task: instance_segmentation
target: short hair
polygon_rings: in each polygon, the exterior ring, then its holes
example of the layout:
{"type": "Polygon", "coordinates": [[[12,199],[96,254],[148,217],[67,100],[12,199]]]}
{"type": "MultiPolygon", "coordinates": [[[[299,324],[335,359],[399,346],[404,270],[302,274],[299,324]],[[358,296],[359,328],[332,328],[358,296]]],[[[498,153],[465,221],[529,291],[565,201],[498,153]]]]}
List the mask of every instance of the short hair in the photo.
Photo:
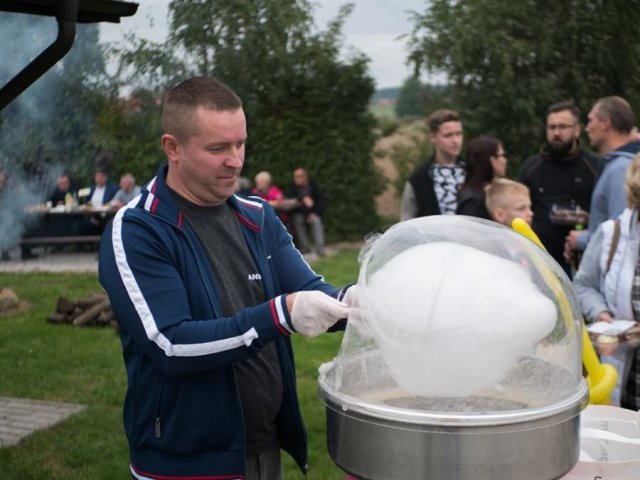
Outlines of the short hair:
{"type": "Polygon", "coordinates": [[[263,180],[267,182],[267,183],[271,183],[271,176],[269,172],[267,171],[262,171],[258,173],[257,173],[255,177],[255,181],[258,182],[259,180],[263,180]]]}
{"type": "Polygon", "coordinates": [[[625,183],[624,187],[628,206],[631,208],[640,208],[640,153],[634,157],[634,158],[626,173],[625,183]]]}
{"type": "Polygon", "coordinates": [[[440,109],[431,113],[427,118],[427,123],[430,133],[436,133],[439,129],[442,124],[453,121],[458,122],[461,120],[458,113],[452,110],[444,109],[440,109]]]}
{"type": "Polygon", "coordinates": [[[194,129],[193,116],[196,109],[200,107],[216,111],[233,111],[242,108],[242,100],[229,87],[212,77],[198,76],[184,81],[176,85],[166,93],[162,113],[162,124],[165,132],[175,136],[180,141],[185,141],[196,133],[194,129]]]}
{"type": "Polygon", "coordinates": [[[635,115],[629,103],[621,97],[617,96],[610,96],[599,99],[596,103],[596,115],[601,121],[609,117],[612,129],[619,133],[630,133],[635,125],[635,115]]]}
{"type": "Polygon", "coordinates": [[[579,107],[575,104],[573,100],[565,100],[563,101],[557,102],[549,106],[547,110],[547,118],[551,113],[556,113],[567,110],[570,112],[576,121],[579,121],[581,113],[579,107]]]}
{"type": "Polygon", "coordinates": [[[466,171],[465,180],[461,188],[461,192],[467,188],[474,188],[481,189],[493,179],[494,175],[493,166],[491,162],[491,157],[497,155],[499,148],[502,144],[498,139],[482,135],[471,140],[467,147],[465,162],[465,169],[466,171]]]}
{"type": "Polygon", "coordinates": [[[511,200],[510,197],[514,194],[521,194],[529,196],[529,190],[527,186],[519,182],[503,178],[494,178],[492,182],[485,187],[485,201],[487,209],[491,215],[496,208],[507,208],[511,200]]]}
{"type": "Polygon", "coordinates": [[[135,177],[130,173],[125,173],[121,175],[121,180],[126,179],[132,181],[135,185],[135,177]]]}

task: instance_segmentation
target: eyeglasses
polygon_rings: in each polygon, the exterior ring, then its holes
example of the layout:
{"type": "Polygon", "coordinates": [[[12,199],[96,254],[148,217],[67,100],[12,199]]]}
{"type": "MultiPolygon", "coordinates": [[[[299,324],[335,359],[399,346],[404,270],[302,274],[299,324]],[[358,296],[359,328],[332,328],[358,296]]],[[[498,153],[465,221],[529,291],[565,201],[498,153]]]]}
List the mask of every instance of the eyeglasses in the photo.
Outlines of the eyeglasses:
{"type": "Polygon", "coordinates": [[[572,124],[548,124],[546,127],[548,131],[560,130],[561,131],[569,129],[577,125],[574,123],[572,124]]]}

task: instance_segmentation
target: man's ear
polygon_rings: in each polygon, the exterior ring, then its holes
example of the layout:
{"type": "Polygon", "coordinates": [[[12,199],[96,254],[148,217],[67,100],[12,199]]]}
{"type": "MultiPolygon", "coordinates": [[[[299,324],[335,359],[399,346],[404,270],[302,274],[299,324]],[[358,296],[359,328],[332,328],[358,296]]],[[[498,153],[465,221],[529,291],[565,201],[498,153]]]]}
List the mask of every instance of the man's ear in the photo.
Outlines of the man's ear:
{"type": "Polygon", "coordinates": [[[179,153],[178,151],[180,147],[179,143],[175,137],[171,134],[166,133],[161,136],[161,144],[164,151],[169,161],[174,161],[174,162],[178,160],[179,153]]]}

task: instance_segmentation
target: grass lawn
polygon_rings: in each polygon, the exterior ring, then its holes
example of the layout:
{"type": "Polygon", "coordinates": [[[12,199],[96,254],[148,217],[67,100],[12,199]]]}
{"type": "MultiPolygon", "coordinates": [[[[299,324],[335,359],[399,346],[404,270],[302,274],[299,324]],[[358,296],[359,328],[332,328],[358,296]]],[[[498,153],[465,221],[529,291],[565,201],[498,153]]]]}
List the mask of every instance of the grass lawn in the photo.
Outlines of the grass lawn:
{"type": "MultiPolygon", "coordinates": [[[[45,317],[53,312],[59,296],[75,299],[100,289],[96,276],[91,274],[0,273],[0,286],[12,288],[31,308],[25,313],[0,318],[0,395],[86,404],[85,411],[54,427],[31,435],[14,447],[0,449],[0,480],[108,480],[128,478],[128,457],[121,417],[121,406],[126,385],[120,345],[117,335],[109,328],[77,328],[67,325],[59,326],[45,322],[45,317]]],[[[329,360],[338,352],[342,334],[328,334],[312,339],[294,335],[299,396],[309,435],[309,480],[343,479],[344,475],[331,461],[326,451],[324,406],[318,398],[316,384],[318,365],[329,360]]],[[[356,251],[348,251],[318,262],[313,267],[330,282],[338,286],[355,281],[358,269],[356,251]]],[[[285,479],[300,479],[304,477],[291,460],[285,454],[285,479]]]]}

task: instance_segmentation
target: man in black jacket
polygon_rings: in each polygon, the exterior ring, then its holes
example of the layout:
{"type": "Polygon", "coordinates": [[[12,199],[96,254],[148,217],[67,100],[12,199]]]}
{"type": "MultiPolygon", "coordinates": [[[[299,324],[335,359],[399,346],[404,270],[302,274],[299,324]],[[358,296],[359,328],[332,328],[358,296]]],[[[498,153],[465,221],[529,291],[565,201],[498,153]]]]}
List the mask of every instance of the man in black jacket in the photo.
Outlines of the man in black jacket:
{"type": "Polygon", "coordinates": [[[402,197],[400,220],[406,220],[417,217],[442,214],[455,214],[457,203],[457,193],[465,178],[464,164],[460,156],[463,140],[462,124],[457,113],[451,110],[442,109],[432,112],[427,119],[429,131],[429,139],[434,147],[434,151],[428,160],[414,171],[405,184],[402,197]]]}
{"type": "Polygon", "coordinates": [[[563,256],[565,238],[570,230],[580,226],[586,228],[587,218],[579,212],[586,212],[590,207],[592,193],[600,167],[600,158],[580,147],[580,111],[573,101],[561,101],[550,106],[547,111],[546,130],[546,141],[541,148],[539,153],[529,158],[523,165],[518,175],[518,180],[530,188],[533,214],[533,229],[554,259],[570,274],[570,268],[563,256]]]}
{"type": "Polygon", "coordinates": [[[320,256],[325,256],[324,233],[324,228],[322,220],[322,216],[325,208],[325,202],[323,193],[304,168],[296,168],[293,173],[293,181],[290,187],[289,194],[289,198],[297,199],[300,205],[293,211],[292,215],[296,238],[296,245],[301,252],[306,253],[310,251],[310,246],[306,228],[310,226],[317,255],[320,256]]]}

